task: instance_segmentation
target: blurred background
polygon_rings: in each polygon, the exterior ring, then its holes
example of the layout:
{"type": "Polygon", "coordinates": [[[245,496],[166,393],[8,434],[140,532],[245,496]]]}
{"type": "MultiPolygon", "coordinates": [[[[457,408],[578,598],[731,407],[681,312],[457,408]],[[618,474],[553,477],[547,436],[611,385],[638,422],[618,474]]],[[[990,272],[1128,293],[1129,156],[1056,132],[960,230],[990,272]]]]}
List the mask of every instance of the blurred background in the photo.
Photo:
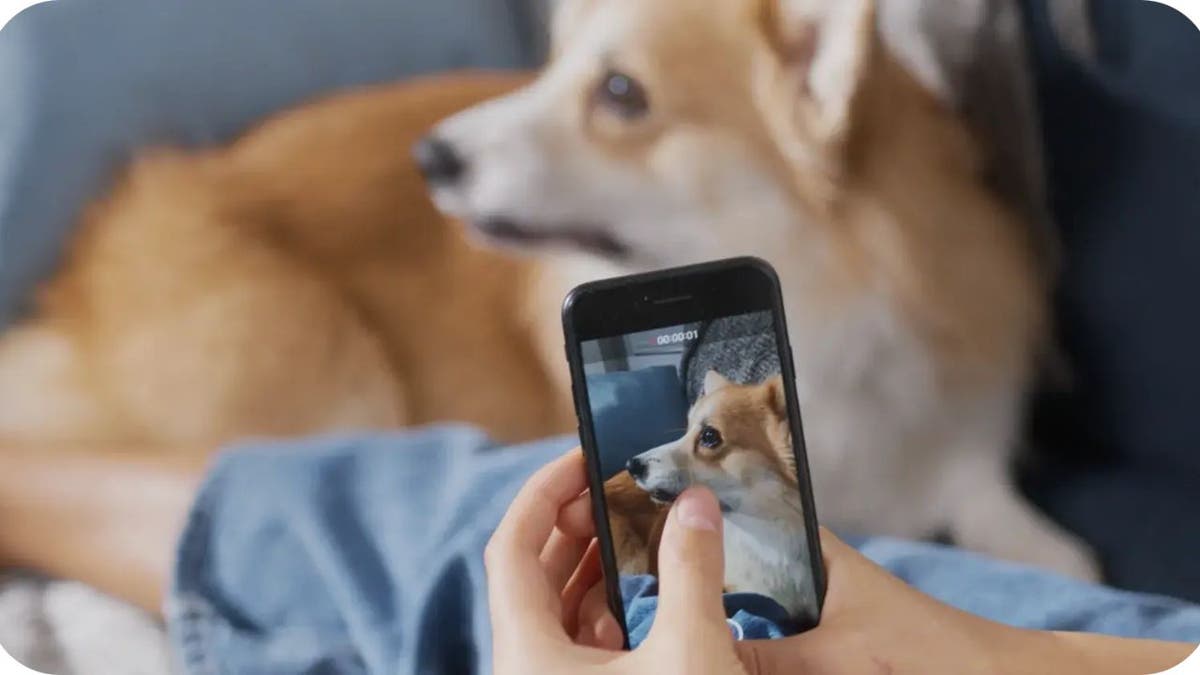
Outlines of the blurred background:
{"type": "MultiPolygon", "coordinates": [[[[1021,469],[1021,481],[1037,503],[1100,550],[1115,585],[1200,601],[1200,242],[1200,31],[1170,7],[1138,0],[1091,0],[1087,40],[1079,41],[1055,29],[1051,0],[1020,0],[1025,55],[1034,85],[1039,144],[1029,149],[1046,168],[1045,187],[1061,259],[1056,308],[1063,377],[1052,378],[1032,407],[1028,460],[1021,469]]],[[[533,68],[544,59],[547,9],[540,0],[207,0],[57,0],[30,8],[0,32],[0,328],[27,311],[36,284],[54,270],[83,205],[100,195],[137,149],[154,144],[200,147],[227,142],[270,114],[331,91],[461,68],[533,68]]],[[[967,72],[965,105],[983,109],[1005,94],[974,85],[967,72]]]]}

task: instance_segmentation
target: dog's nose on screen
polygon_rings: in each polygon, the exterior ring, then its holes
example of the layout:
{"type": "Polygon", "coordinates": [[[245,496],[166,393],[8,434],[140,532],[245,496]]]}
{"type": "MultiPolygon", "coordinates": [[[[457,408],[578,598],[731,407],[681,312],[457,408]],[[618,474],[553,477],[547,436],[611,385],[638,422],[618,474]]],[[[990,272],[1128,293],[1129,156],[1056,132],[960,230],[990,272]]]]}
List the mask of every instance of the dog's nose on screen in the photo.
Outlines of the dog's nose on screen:
{"type": "Polygon", "coordinates": [[[635,457],[627,461],[627,470],[632,477],[639,480],[645,476],[647,469],[647,465],[645,461],[639,458],[635,457]]]}
{"type": "Polygon", "coordinates": [[[413,156],[419,169],[427,181],[433,184],[450,184],[456,182],[464,172],[465,166],[461,157],[452,145],[448,142],[435,136],[426,136],[416,143],[413,148],[413,156]]]}

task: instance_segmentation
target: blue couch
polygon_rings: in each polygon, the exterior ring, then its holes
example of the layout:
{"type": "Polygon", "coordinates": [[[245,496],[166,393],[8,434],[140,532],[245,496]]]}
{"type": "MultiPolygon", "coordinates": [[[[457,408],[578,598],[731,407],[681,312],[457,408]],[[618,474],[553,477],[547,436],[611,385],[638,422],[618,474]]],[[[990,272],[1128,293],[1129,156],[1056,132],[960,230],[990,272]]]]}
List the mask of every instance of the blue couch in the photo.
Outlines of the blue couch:
{"type": "Polygon", "coordinates": [[[588,376],[587,383],[593,417],[593,424],[600,457],[601,470],[606,480],[624,469],[627,461],[635,455],[680,437],[687,424],[687,402],[683,384],[674,366],[659,366],[634,371],[616,372],[588,376]]]}
{"type": "Polygon", "coordinates": [[[543,39],[535,0],[289,0],[285,5],[273,0],[57,0],[30,7],[0,31],[0,326],[19,312],[34,283],[52,269],[83,204],[101,191],[134,151],[148,144],[199,146],[227,141],[266,115],[332,90],[456,68],[481,67],[529,67],[541,62],[543,39]]]}
{"type": "MultiPolygon", "coordinates": [[[[1100,47],[1097,63],[1084,65],[1068,57],[1049,28],[1044,0],[1024,0],[1038,77],[1055,209],[1061,227],[1065,264],[1058,306],[1062,340],[1076,376],[1070,391],[1049,390],[1037,401],[1032,432],[1037,460],[1022,475],[1032,495],[1049,512],[1092,541],[1104,555],[1116,585],[1200,599],[1200,336],[1196,295],[1200,281],[1200,33],[1171,9],[1137,0],[1093,0],[1100,47]]],[[[285,5],[269,0],[58,0],[31,8],[0,32],[0,326],[18,314],[35,283],[53,269],[81,206],[100,191],[133,150],[148,143],[200,145],[225,141],[261,117],[321,92],[458,66],[533,66],[543,54],[535,0],[292,0],[285,5]]]]}
{"type": "Polygon", "coordinates": [[[1106,561],[1110,578],[1123,587],[1200,599],[1200,367],[1200,163],[1200,32],[1184,17],[1166,6],[1133,0],[1095,0],[1094,7],[1098,54],[1096,64],[1079,64],[1064,55],[1049,30],[1042,0],[1026,0],[1050,172],[1050,189],[1064,253],[1057,307],[1058,330],[1070,365],[1071,388],[1048,388],[1034,406],[1032,433],[1038,460],[1024,475],[1033,496],[1048,512],[1093,543],[1106,561]]]}

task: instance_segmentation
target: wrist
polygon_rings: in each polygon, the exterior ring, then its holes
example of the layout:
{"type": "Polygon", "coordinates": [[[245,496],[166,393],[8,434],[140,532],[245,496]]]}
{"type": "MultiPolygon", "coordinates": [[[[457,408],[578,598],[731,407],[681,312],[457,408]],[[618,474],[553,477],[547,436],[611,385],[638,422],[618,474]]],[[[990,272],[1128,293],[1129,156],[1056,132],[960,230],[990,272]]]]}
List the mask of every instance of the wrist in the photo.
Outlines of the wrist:
{"type": "Polygon", "coordinates": [[[1110,674],[1115,675],[1157,673],[1166,671],[1180,664],[1196,649],[1195,645],[1149,640],[1121,638],[1103,635],[1077,632],[1048,632],[1030,631],[1039,634],[1038,638],[1046,645],[1044,667],[1046,672],[1098,675],[1110,674]]]}
{"type": "Polygon", "coordinates": [[[1020,675],[1040,675],[1053,672],[1057,675],[1070,675],[1081,670],[1071,654],[1072,647],[1056,633],[1014,627],[1001,624],[990,624],[986,640],[989,654],[987,672],[1020,675]]]}

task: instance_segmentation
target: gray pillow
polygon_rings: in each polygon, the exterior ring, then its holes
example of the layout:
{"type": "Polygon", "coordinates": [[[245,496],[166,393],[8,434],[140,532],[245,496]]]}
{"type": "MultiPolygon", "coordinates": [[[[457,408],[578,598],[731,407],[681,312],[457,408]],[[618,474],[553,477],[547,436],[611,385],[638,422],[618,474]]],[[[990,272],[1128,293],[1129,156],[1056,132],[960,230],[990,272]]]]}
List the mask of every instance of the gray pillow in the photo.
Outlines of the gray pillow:
{"type": "Polygon", "coordinates": [[[448,68],[529,66],[539,62],[542,48],[531,0],[202,0],[58,0],[29,8],[0,31],[0,328],[17,314],[36,281],[51,271],[84,203],[102,191],[135,149],[151,144],[205,145],[226,141],[263,116],[332,89],[399,78],[448,68]]]}

